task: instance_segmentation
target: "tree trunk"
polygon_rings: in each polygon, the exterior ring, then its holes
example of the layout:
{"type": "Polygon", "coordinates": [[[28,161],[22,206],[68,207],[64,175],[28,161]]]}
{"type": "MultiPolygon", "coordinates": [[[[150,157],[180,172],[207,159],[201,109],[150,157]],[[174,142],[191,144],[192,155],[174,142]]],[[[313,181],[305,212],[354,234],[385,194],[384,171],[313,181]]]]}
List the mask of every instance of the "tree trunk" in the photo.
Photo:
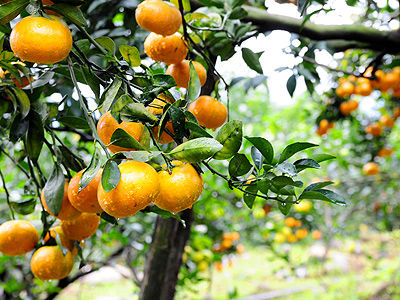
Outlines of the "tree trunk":
{"type": "Polygon", "coordinates": [[[186,228],[177,220],[173,218],[163,219],[158,215],[152,241],[147,257],[143,280],[139,297],[140,300],[170,300],[174,299],[179,272],[182,262],[182,257],[186,243],[190,236],[191,225],[193,220],[193,209],[187,209],[180,214],[181,218],[186,222],[186,228]]]}

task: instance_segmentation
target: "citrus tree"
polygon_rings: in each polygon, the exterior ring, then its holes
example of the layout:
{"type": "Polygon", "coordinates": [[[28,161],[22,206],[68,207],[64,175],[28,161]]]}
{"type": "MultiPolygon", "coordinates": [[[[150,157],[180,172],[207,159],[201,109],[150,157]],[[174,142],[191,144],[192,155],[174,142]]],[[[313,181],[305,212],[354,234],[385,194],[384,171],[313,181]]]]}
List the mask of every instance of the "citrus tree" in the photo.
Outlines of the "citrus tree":
{"type": "MultiPolygon", "coordinates": [[[[216,64],[218,60],[226,61],[239,51],[247,65],[257,73],[264,73],[259,60],[262,55],[240,45],[257,34],[280,29],[296,34],[291,53],[302,58],[287,83],[287,91],[293,96],[298,77],[303,77],[310,95],[329,104],[317,119],[319,135],[325,136],[334,121],[347,118],[357,105],[347,98],[354,94],[363,95],[374,86],[384,92],[394,90],[384,101],[392,108],[400,78],[393,58],[399,45],[396,31],[374,29],[366,22],[378,22],[396,13],[389,4],[379,7],[370,2],[361,7],[367,17],[354,25],[315,25],[310,21],[313,15],[327,13],[333,9],[322,1],[298,1],[297,6],[302,18],[296,19],[269,13],[262,1],[157,1],[57,1],[16,0],[1,1],[0,12],[2,51],[0,55],[1,170],[5,208],[0,229],[0,249],[4,263],[3,282],[16,282],[8,268],[17,269],[30,280],[13,284],[7,292],[11,298],[21,297],[21,289],[29,294],[46,291],[49,299],[75,279],[94,270],[91,260],[99,264],[123,253],[128,257],[137,256],[132,266],[145,263],[139,299],[170,299],[174,297],[186,242],[190,236],[192,222],[197,220],[192,208],[201,195],[206,184],[202,174],[210,174],[243,200],[250,209],[274,203],[285,216],[293,207],[306,207],[314,200],[344,205],[344,199],[328,188],[332,181],[303,182],[301,176],[334,156],[314,150],[317,145],[306,140],[274,146],[263,136],[250,136],[243,132],[243,122],[251,124],[252,119],[240,120],[231,119],[230,88],[244,79],[248,86],[258,86],[266,77],[237,78],[228,83],[221,75],[216,64]],[[314,89],[320,78],[315,66],[326,68],[336,76],[349,75],[336,90],[337,98],[328,92],[322,96],[314,89]],[[354,63],[335,68],[319,64],[314,58],[321,48],[333,53],[346,51],[346,57],[354,63]],[[144,245],[140,252],[127,246],[133,238],[144,245]],[[103,246],[102,256],[97,261],[87,253],[103,246]],[[80,261],[80,270],[70,275],[75,260],[80,261]],[[121,247],[112,247],[112,237],[119,237],[121,247]],[[131,222],[144,222],[141,228],[130,226],[131,222]],[[386,74],[378,68],[387,61],[386,74]],[[44,284],[39,280],[60,280],[44,284]],[[17,257],[34,250],[33,255],[17,257]]],[[[230,248],[237,239],[237,234],[225,235],[217,252],[230,248]]],[[[393,119],[387,117],[380,122],[388,128],[392,127],[393,119]]],[[[364,139],[370,140],[376,129],[369,129],[364,139]]],[[[296,220],[287,219],[288,226],[297,227],[296,220]]],[[[375,166],[370,166],[369,174],[376,174],[375,166]]],[[[346,1],[349,6],[360,5],[353,1],[346,1]]]]}

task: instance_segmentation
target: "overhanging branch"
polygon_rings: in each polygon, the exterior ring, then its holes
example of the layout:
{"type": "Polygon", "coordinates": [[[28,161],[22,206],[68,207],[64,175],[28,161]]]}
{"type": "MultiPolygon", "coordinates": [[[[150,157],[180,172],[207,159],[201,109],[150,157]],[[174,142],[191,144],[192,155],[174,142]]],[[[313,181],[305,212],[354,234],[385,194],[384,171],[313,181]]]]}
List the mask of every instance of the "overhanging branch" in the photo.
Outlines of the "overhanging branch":
{"type": "MultiPolygon", "coordinates": [[[[389,53],[400,53],[400,31],[382,31],[371,27],[367,27],[359,24],[345,25],[324,25],[308,22],[302,27],[302,19],[268,13],[267,10],[246,5],[242,5],[248,14],[243,20],[248,21],[257,26],[260,32],[276,30],[282,30],[298,34],[303,37],[318,41],[327,41],[328,46],[331,46],[334,51],[341,51],[352,48],[359,48],[383,51],[389,53]]],[[[204,6],[197,1],[191,0],[192,8],[194,9],[204,6]]]]}

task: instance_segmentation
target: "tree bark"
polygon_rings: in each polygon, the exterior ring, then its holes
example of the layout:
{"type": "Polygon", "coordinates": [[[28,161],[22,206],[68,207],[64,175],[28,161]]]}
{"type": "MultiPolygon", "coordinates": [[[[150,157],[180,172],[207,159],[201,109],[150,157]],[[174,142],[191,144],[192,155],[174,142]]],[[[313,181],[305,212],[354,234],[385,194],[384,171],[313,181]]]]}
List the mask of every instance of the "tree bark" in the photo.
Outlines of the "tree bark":
{"type": "Polygon", "coordinates": [[[180,214],[181,218],[186,222],[186,228],[177,220],[173,218],[164,219],[158,215],[152,241],[147,257],[143,280],[139,297],[140,300],[170,300],[174,299],[179,272],[182,262],[182,257],[186,243],[190,236],[191,225],[193,220],[193,209],[187,209],[180,214]]]}

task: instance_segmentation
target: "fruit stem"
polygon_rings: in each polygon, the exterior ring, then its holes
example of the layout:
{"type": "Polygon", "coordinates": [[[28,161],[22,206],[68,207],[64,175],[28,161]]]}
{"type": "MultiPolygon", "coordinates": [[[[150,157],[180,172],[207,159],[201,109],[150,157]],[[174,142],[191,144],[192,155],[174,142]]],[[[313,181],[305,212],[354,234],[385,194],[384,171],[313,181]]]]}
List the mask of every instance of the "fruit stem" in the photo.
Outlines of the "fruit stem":
{"type": "Polygon", "coordinates": [[[11,216],[14,221],[15,217],[14,212],[12,207],[11,204],[10,199],[10,195],[6,186],[6,184],[5,179],[3,174],[0,169],[0,176],[2,180],[4,190],[6,195],[6,199],[11,215],[11,216]]]}
{"type": "Polygon", "coordinates": [[[166,156],[163,152],[163,151],[158,143],[155,138],[153,132],[150,127],[146,122],[145,124],[144,124],[149,132],[151,138],[153,142],[153,143],[160,152],[161,150],[161,154],[163,158],[166,163],[169,174],[172,174],[172,166],[169,159],[166,156]]]}

